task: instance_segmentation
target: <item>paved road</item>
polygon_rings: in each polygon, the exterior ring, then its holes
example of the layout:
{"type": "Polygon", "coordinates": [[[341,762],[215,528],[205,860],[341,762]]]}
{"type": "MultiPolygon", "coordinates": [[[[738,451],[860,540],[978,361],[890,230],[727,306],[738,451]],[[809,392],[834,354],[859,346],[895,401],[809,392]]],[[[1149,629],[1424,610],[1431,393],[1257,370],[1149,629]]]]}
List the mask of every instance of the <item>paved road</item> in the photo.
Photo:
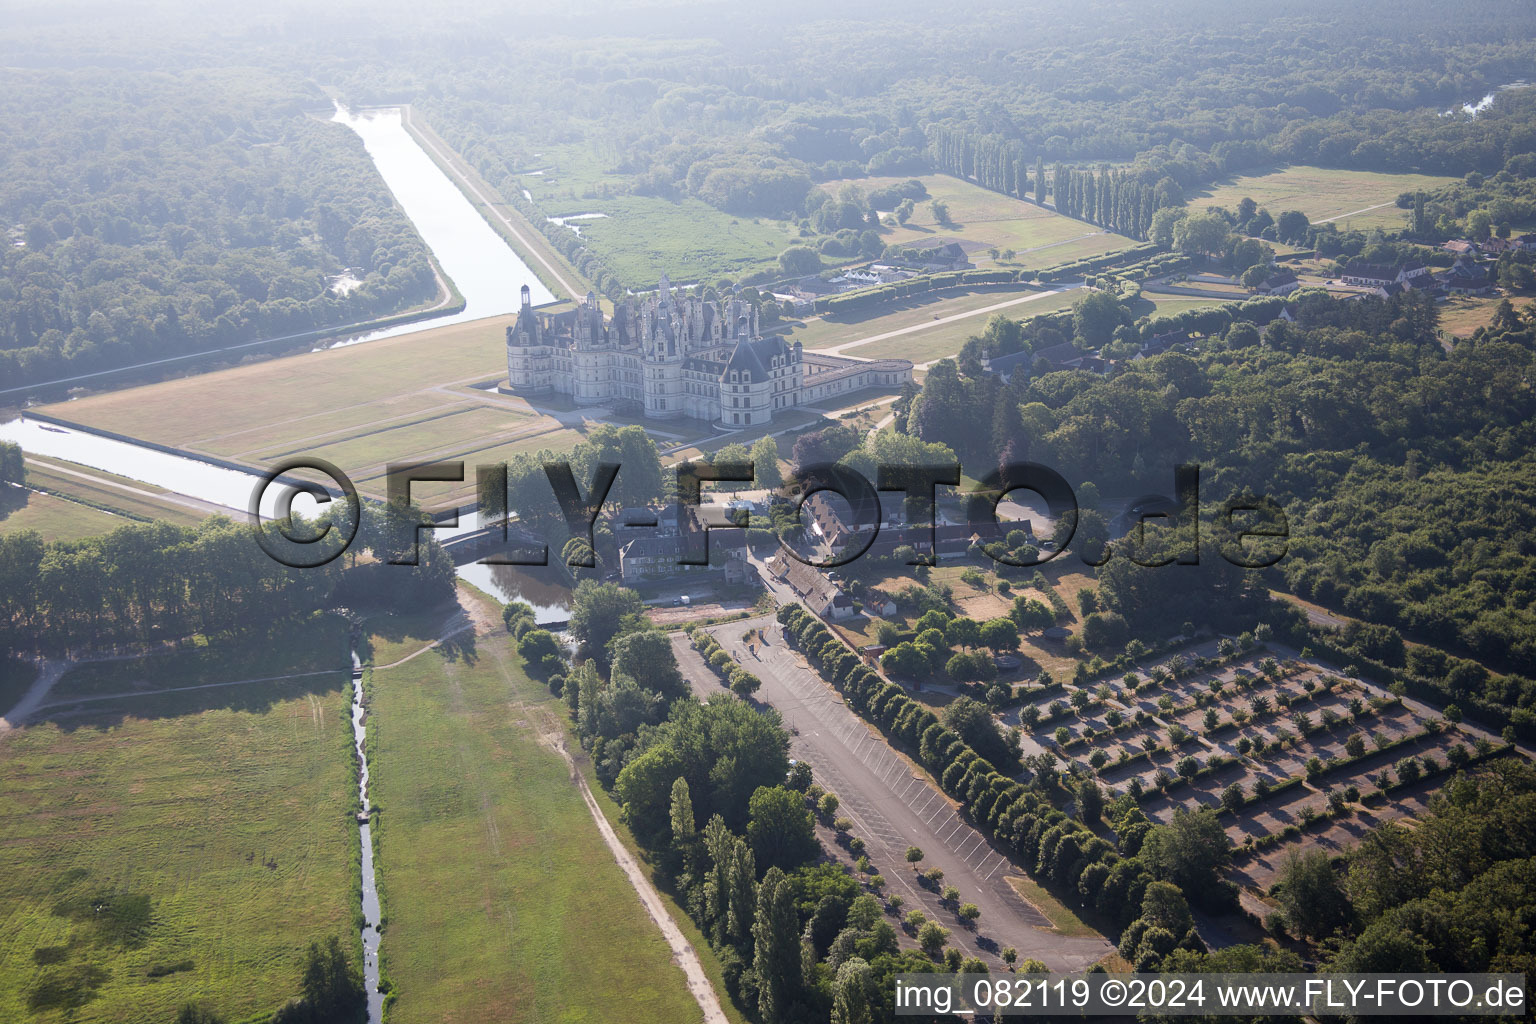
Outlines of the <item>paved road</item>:
{"type": "Polygon", "coordinates": [[[974,318],[1052,296],[1076,290],[1083,287],[1082,282],[1067,284],[1049,290],[1004,301],[978,309],[958,313],[936,319],[826,347],[812,350],[820,354],[841,355],[856,347],[887,339],[927,330],[959,321],[974,318]]]}
{"type": "MultiPolygon", "coordinates": [[[[778,708],[791,735],[791,756],[811,763],[817,782],[840,797],[839,813],[855,821],[854,833],[864,838],[872,861],[909,908],[918,908],[951,930],[951,942],[972,955],[982,955],[997,965],[997,950],[1013,945],[1023,958],[1038,958],[1055,971],[1081,971],[1113,950],[1101,937],[1065,937],[1050,930],[1050,922],[1017,895],[1005,878],[1022,872],[959,814],[923,771],[896,754],[885,740],[843,704],[841,698],[786,644],[772,616],[720,625],[710,630],[732,656],[763,680],[757,698],[778,708]],[[926,855],[922,866],[943,868],[945,884],[957,886],[963,901],[974,902],[982,910],[976,934],[962,927],[951,909],[941,907],[936,895],[919,886],[903,855],[910,844],[920,847],[926,855]],[[741,638],[745,632],[762,627],[768,640],[753,652],[741,638]]],[[[680,634],[673,639],[684,671],[701,697],[722,691],[718,678],[708,670],[680,634]]]]}

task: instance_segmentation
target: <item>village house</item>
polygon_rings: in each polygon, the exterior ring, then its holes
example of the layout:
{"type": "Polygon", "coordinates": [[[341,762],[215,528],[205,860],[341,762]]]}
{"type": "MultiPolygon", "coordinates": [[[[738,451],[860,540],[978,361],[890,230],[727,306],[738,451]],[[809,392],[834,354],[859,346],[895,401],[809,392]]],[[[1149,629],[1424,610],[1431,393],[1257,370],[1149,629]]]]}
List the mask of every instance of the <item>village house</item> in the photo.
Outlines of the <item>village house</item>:
{"type": "Polygon", "coordinates": [[[1393,265],[1372,264],[1359,260],[1351,260],[1341,272],[1340,279],[1344,284],[1365,288],[1383,289],[1392,284],[1405,285],[1413,279],[1431,273],[1431,268],[1425,263],[1401,263],[1393,265]]]}

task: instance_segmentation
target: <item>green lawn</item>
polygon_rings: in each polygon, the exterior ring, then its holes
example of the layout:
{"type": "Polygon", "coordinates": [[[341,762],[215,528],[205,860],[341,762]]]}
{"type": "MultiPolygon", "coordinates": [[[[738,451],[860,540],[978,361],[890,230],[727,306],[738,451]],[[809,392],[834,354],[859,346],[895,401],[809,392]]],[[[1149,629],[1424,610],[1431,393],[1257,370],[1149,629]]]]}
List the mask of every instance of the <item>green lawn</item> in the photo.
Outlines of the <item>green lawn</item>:
{"type": "Polygon", "coordinates": [[[1391,205],[1400,193],[1437,188],[1455,179],[1427,175],[1395,174],[1331,169],[1299,165],[1260,174],[1234,177],[1188,199],[1192,210],[1218,205],[1234,211],[1242,198],[1249,197],[1276,217],[1286,210],[1299,210],[1315,222],[1336,218],[1340,228],[1403,227],[1408,212],[1391,205]]]}
{"type": "Polygon", "coordinates": [[[1031,879],[1021,876],[1008,876],[1007,880],[1025,901],[1031,904],[1050,921],[1056,933],[1070,937],[1094,936],[1100,934],[1079,919],[1076,914],[1031,879]]]}
{"type": "MultiPolygon", "coordinates": [[[[390,1014],[392,1024],[503,1021],[697,1021],[702,1017],[666,944],[603,843],[562,758],[537,740],[538,729],[561,711],[547,690],[527,679],[506,635],[499,631],[453,661],[439,648],[394,668],[373,672],[370,730],[386,923],[382,949],[387,973],[400,995],[390,1014]]],[[[376,658],[410,646],[399,635],[376,643],[376,658]]]]}
{"type": "MultiPolygon", "coordinates": [[[[822,349],[893,330],[930,323],[934,320],[958,315],[977,314],[978,331],[991,314],[979,314],[978,311],[1014,300],[1040,294],[1040,288],[1017,286],[994,289],[947,291],[941,294],[924,294],[862,310],[840,313],[835,318],[821,317],[797,323],[786,332],[786,337],[800,341],[807,349],[822,349]]],[[[1012,314],[1011,308],[1002,312],[1012,314]]]]}
{"type": "Polygon", "coordinates": [[[722,277],[736,278],[748,272],[775,265],[780,251],[801,241],[797,226],[768,218],[737,217],[690,197],[679,201],[629,194],[633,179],[612,169],[616,161],[607,140],[597,132],[589,142],[544,145],[528,170],[543,172],[520,175],[518,183],[548,215],[560,217],[600,212],[608,216],[574,222],[585,240],[609,264],[626,285],[641,290],[654,287],[663,271],[676,283],[704,281],[712,284],[722,277]]]}
{"type": "MultiPolygon", "coordinates": [[[[980,334],[991,314],[945,324],[846,349],[842,354],[863,358],[893,357],[910,359],[919,363],[956,356],[967,339],[980,334]]],[[[1047,297],[1001,311],[1001,315],[1021,319],[1069,308],[1075,296],[1074,292],[1047,297]]]]}
{"type": "MultiPolygon", "coordinates": [[[[136,698],[97,705],[93,715],[31,725],[0,742],[0,814],[7,823],[0,862],[0,1019],[18,1022],[170,1022],[186,1001],[201,1001],[232,1022],[271,1012],[299,991],[302,957],[308,942],[336,934],[350,950],[358,947],[354,928],[357,844],[346,671],[233,697],[230,691],[195,691],[180,701],[136,698]],[[257,708],[241,704],[259,695],[257,708]]],[[[345,650],[345,625],[334,619],[329,629],[331,648],[345,650]]],[[[221,674],[236,679],[248,670],[237,658],[227,658],[221,674]]],[[[124,665],[123,689],[137,669],[124,665]]],[[[169,657],[169,677],[176,677],[175,656],[169,657]]]]}
{"type": "Polygon", "coordinates": [[[35,531],[48,541],[71,541],[106,533],[132,521],[76,502],[45,494],[11,489],[0,509],[0,533],[17,533],[27,530],[35,531]]]}
{"type": "MultiPolygon", "coordinates": [[[[119,661],[94,662],[78,665],[65,672],[50,690],[47,701],[50,705],[76,698],[91,698],[137,691],[161,690],[248,679],[258,679],[323,671],[350,671],[350,659],[345,645],[337,642],[338,622],[322,616],[303,621],[280,624],[273,633],[209,642],[200,638],[171,653],[119,661]]],[[[224,691],[221,700],[242,692],[259,695],[265,692],[263,685],[253,685],[247,692],[234,687],[216,689],[224,691]]]]}
{"type": "Polygon", "coordinates": [[[1144,291],[1139,299],[1130,305],[1134,316],[1172,316],[1192,309],[1215,308],[1223,305],[1223,300],[1211,298],[1188,298],[1144,291]]]}

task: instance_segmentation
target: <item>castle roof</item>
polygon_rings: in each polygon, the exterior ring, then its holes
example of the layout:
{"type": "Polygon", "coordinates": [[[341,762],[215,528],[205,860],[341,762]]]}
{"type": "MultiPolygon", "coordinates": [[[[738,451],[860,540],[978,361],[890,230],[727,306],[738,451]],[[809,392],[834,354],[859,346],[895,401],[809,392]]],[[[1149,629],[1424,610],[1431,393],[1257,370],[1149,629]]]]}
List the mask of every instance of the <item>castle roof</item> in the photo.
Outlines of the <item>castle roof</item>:
{"type": "Polygon", "coordinates": [[[734,346],[726,366],[727,370],[749,373],[752,379],[766,378],[771,375],[770,368],[775,358],[789,359],[788,348],[781,336],[773,335],[756,339],[743,338],[734,346]]]}

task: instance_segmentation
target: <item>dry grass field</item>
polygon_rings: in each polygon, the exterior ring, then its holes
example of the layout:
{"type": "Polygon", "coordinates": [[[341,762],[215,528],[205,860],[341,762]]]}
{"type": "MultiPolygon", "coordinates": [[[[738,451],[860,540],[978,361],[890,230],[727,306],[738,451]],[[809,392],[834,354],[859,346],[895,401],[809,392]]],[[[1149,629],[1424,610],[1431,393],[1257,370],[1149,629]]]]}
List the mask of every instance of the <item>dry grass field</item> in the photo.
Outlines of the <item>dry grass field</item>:
{"type": "Polygon", "coordinates": [[[1459,339],[1469,338],[1478,328],[1487,326],[1492,320],[1494,312],[1503,298],[1499,296],[1480,298],[1464,296],[1453,296],[1439,306],[1441,329],[1453,337],[1459,339]]]}
{"type": "Polygon", "coordinates": [[[1341,228],[1402,227],[1407,213],[1393,205],[1399,193],[1437,188],[1455,179],[1425,175],[1366,172],[1303,166],[1293,166],[1261,174],[1238,176],[1188,198],[1192,210],[1218,205],[1234,211],[1242,198],[1249,197],[1276,217],[1286,210],[1299,210],[1314,222],[1336,221],[1341,228]]]}
{"type": "MultiPolygon", "coordinates": [[[[98,395],[45,409],[70,421],[259,468],[298,453],[320,455],[343,469],[366,495],[383,497],[385,469],[390,463],[461,458],[469,462],[492,462],[515,453],[568,450],[583,434],[586,420],[577,412],[535,409],[525,401],[478,387],[506,375],[502,337],[507,318],[497,317],[370,343],[254,363],[222,371],[98,395]]],[[[412,493],[426,503],[472,499],[475,475],[467,469],[465,483],[418,486],[412,493]]]]}
{"type": "MultiPolygon", "coordinates": [[[[890,244],[923,246],[958,241],[970,251],[972,260],[986,266],[992,264],[988,249],[1014,249],[1016,257],[1006,265],[1039,268],[1126,248],[1135,243],[1130,239],[1108,232],[1098,226],[1059,215],[1044,207],[988,190],[970,182],[939,173],[916,177],[928,190],[929,198],[919,202],[907,225],[882,230],[882,239],[890,244]],[[935,198],[947,204],[951,223],[942,226],[935,220],[929,202],[935,198]]],[[[850,184],[867,192],[910,179],[900,176],[863,178],[828,182],[820,187],[834,194],[850,184]]]]}

